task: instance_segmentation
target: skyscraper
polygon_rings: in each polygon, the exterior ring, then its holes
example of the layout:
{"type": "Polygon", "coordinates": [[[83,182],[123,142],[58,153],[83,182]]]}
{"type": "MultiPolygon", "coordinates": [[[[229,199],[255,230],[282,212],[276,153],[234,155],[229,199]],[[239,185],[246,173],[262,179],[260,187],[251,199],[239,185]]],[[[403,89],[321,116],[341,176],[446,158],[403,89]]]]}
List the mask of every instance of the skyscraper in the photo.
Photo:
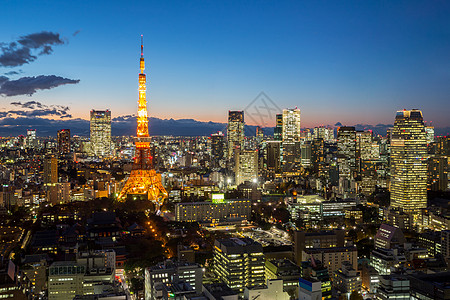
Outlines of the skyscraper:
{"type": "Polygon", "coordinates": [[[57,131],[57,141],[58,153],[61,154],[66,154],[70,152],[70,129],[62,129],[57,131]]]}
{"type": "Polygon", "coordinates": [[[372,155],[372,131],[356,131],[356,163],[358,174],[362,173],[361,172],[361,168],[363,161],[367,161],[371,159],[372,155]]]}
{"type": "Polygon", "coordinates": [[[340,175],[350,176],[356,167],[356,134],[355,127],[339,127],[337,131],[337,137],[338,157],[339,171],[340,175]]]}
{"type": "Polygon", "coordinates": [[[227,157],[229,160],[234,158],[236,152],[243,148],[244,142],[244,111],[229,111],[227,131],[227,157]]]}
{"type": "Polygon", "coordinates": [[[58,162],[57,158],[53,157],[49,157],[44,159],[43,168],[43,179],[46,193],[46,197],[47,201],[54,204],[58,201],[58,185],[57,187],[58,179],[58,162]]]}
{"type": "Polygon", "coordinates": [[[322,139],[327,142],[334,139],[334,129],[332,128],[327,127],[323,126],[318,126],[320,127],[315,127],[313,130],[313,138],[316,139],[322,139]]]}
{"type": "Polygon", "coordinates": [[[236,179],[235,177],[236,186],[246,181],[250,181],[257,180],[258,176],[258,150],[242,150],[236,153],[235,171],[236,179]]]}
{"type": "Polygon", "coordinates": [[[300,109],[296,108],[294,109],[284,109],[282,116],[282,152],[283,172],[285,176],[290,176],[298,174],[299,170],[301,157],[300,150],[300,137],[301,133],[300,124],[300,109]]]}
{"type": "Polygon", "coordinates": [[[27,136],[25,140],[25,146],[28,148],[34,148],[37,146],[36,133],[36,129],[27,129],[27,136]]]}
{"type": "Polygon", "coordinates": [[[264,149],[265,154],[264,157],[264,168],[263,172],[265,172],[266,176],[272,179],[274,179],[276,175],[276,174],[280,173],[281,167],[281,163],[280,159],[281,153],[281,142],[279,141],[267,141],[266,146],[264,149]]]}
{"type": "Polygon", "coordinates": [[[276,117],[276,125],[274,129],[274,139],[278,141],[281,141],[282,139],[283,119],[283,114],[277,114],[276,117]]]}
{"type": "Polygon", "coordinates": [[[427,126],[425,127],[427,143],[429,144],[434,142],[435,140],[435,131],[434,126],[427,126]]]}
{"type": "Polygon", "coordinates": [[[36,147],[37,143],[36,136],[36,130],[34,129],[29,129],[27,130],[26,143],[26,147],[28,148],[32,148],[36,147]]]}
{"type": "Polygon", "coordinates": [[[95,156],[102,157],[111,155],[111,111],[107,110],[105,111],[101,111],[91,110],[90,115],[90,135],[91,153],[95,156]]]}
{"type": "Polygon", "coordinates": [[[403,209],[407,213],[417,214],[421,208],[427,208],[427,144],[426,133],[421,110],[408,110],[398,111],[395,118],[394,127],[392,131],[391,146],[391,206],[397,208],[403,209]]]}
{"type": "Polygon", "coordinates": [[[337,160],[339,172],[339,193],[344,195],[349,192],[353,191],[351,184],[354,177],[354,173],[356,169],[356,134],[355,127],[339,127],[337,133],[337,148],[338,146],[337,160]]]}
{"type": "Polygon", "coordinates": [[[57,158],[54,157],[44,158],[43,170],[43,174],[44,184],[54,184],[58,182],[58,162],[57,158]]]}
{"type": "Polygon", "coordinates": [[[282,137],[283,143],[288,142],[300,142],[300,109],[296,108],[294,109],[284,109],[282,116],[282,137]]]}
{"type": "Polygon", "coordinates": [[[216,134],[211,134],[211,165],[216,168],[221,166],[220,163],[224,156],[224,137],[223,133],[219,131],[220,132],[214,133],[216,134]]]}

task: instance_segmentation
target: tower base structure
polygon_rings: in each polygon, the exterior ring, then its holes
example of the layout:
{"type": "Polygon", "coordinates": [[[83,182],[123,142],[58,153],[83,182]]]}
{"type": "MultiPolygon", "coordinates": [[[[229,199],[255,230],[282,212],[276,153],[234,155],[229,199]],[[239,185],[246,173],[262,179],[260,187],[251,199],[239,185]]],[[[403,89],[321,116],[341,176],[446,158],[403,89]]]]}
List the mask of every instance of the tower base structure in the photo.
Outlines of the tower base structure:
{"type": "Polygon", "coordinates": [[[129,195],[137,194],[142,195],[147,195],[149,201],[154,202],[157,206],[157,211],[162,204],[164,199],[168,197],[168,193],[163,186],[161,180],[161,175],[157,173],[154,169],[134,169],[127,180],[118,197],[118,200],[125,200],[128,194],[129,195]]]}

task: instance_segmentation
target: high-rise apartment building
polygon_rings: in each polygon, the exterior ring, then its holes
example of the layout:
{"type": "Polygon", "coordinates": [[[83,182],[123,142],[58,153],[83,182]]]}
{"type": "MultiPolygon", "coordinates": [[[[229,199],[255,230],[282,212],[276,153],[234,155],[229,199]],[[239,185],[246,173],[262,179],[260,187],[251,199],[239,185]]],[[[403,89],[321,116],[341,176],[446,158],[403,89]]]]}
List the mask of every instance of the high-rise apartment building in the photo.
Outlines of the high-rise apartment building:
{"type": "Polygon", "coordinates": [[[227,286],[236,291],[243,292],[245,287],[259,286],[265,283],[265,259],[262,245],[249,238],[230,238],[228,239],[219,239],[215,241],[214,250],[214,273],[216,274],[217,278],[224,282],[227,286]]]}
{"type": "Polygon", "coordinates": [[[419,109],[397,111],[391,141],[391,186],[390,190],[391,200],[391,206],[397,208],[402,209],[407,213],[418,214],[419,210],[427,207],[427,144],[425,128],[422,113],[419,109]]]}
{"type": "Polygon", "coordinates": [[[95,156],[103,157],[111,155],[111,111],[107,110],[105,111],[101,111],[91,110],[90,115],[90,137],[91,153],[95,156]]]}
{"type": "Polygon", "coordinates": [[[58,130],[57,137],[57,141],[58,153],[61,154],[66,154],[70,152],[70,141],[71,143],[70,129],[60,129],[62,130],[58,130]]]}
{"type": "Polygon", "coordinates": [[[244,111],[229,111],[228,119],[227,134],[227,159],[233,159],[237,151],[243,148],[244,142],[244,111]]]}
{"type": "Polygon", "coordinates": [[[242,150],[237,153],[235,163],[235,173],[236,179],[235,177],[236,186],[247,181],[251,182],[252,181],[257,180],[258,176],[258,150],[242,150]]]}

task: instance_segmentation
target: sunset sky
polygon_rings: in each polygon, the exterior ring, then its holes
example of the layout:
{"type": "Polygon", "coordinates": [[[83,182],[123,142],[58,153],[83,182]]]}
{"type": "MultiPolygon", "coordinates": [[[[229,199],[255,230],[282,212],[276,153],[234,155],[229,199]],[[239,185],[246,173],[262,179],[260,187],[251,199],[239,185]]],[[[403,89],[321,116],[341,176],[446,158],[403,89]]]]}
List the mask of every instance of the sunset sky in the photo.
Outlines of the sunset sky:
{"type": "MultiPolygon", "coordinates": [[[[279,109],[297,107],[302,110],[302,128],[323,124],[393,124],[395,110],[417,108],[423,111],[425,119],[438,127],[450,127],[450,1],[114,1],[20,1],[6,0],[1,2],[0,36],[0,112],[17,111],[18,105],[12,103],[39,102],[44,112],[39,117],[88,119],[90,109],[111,109],[113,117],[136,114],[140,34],[144,35],[149,111],[149,115],[158,118],[190,118],[203,121],[226,122],[228,110],[244,110],[260,92],[265,92],[279,109]],[[39,77],[33,83],[36,91],[23,92],[17,86],[28,82],[22,77],[39,77]],[[37,39],[43,31],[58,35],[59,40],[37,39]],[[27,58],[25,63],[18,61],[14,55],[27,58]]],[[[31,110],[40,108],[29,106],[31,110]]]]}

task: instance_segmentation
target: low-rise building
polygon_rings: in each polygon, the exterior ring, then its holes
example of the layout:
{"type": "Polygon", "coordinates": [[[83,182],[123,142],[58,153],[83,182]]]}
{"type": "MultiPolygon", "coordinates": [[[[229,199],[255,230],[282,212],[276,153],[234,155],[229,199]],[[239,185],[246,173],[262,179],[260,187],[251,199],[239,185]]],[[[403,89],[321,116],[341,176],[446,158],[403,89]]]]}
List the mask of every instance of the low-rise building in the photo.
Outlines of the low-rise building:
{"type": "Polygon", "coordinates": [[[379,248],[372,251],[370,259],[370,265],[377,271],[379,275],[389,275],[392,271],[394,269],[400,268],[406,261],[405,255],[399,254],[398,249],[385,249],[379,248]]]}
{"type": "Polygon", "coordinates": [[[283,291],[287,292],[291,295],[297,296],[298,288],[298,280],[301,276],[301,272],[300,268],[293,262],[287,259],[275,259],[273,260],[266,260],[265,265],[265,272],[267,280],[276,279],[281,279],[283,282],[283,291]]]}
{"type": "Polygon", "coordinates": [[[198,264],[185,262],[185,261],[180,262],[169,260],[167,260],[154,266],[145,269],[145,299],[148,300],[158,299],[157,296],[162,293],[163,287],[159,284],[162,283],[168,285],[174,282],[183,281],[191,286],[194,291],[198,294],[200,294],[202,290],[203,273],[202,269],[198,264]]]}
{"type": "Polygon", "coordinates": [[[251,217],[251,201],[248,199],[237,199],[233,200],[226,200],[215,202],[187,202],[177,203],[175,206],[175,217],[177,222],[204,222],[213,224],[228,221],[236,221],[249,220],[251,217]]]}
{"type": "Polygon", "coordinates": [[[375,298],[378,300],[398,299],[399,300],[410,300],[410,281],[406,276],[397,274],[392,274],[388,275],[380,275],[380,285],[377,290],[375,298]]]}
{"type": "Polygon", "coordinates": [[[401,229],[397,227],[385,224],[382,224],[377,232],[375,236],[374,242],[375,244],[375,248],[391,249],[403,244],[406,240],[404,235],[401,229]]]}
{"type": "Polygon", "coordinates": [[[359,271],[355,270],[350,262],[343,262],[340,269],[334,272],[333,282],[332,283],[335,288],[340,292],[348,296],[354,291],[361,291],[362,280],[359,271]]]}
{"type": "Polygon", "coordinates": [[[449,285],[450,272],[449,271],[445,272],[435,273],[431,274],[419,273],[408,276],[410,283],[410,293],[411,299],[415,300],[424,299],[450,299],[450,283],[449,285]]]}
{"type": "Polygon", "coordinates": [[[322,292],[321,281],[318,280],[310,277],[305,277],[307,278],[300,278],[299,281],[299,293],[298,291],[299,296],[298,299],[301,300],[321,300],[322,298],[322,292]]]}
{"type": "Polygon", "coordinates": [[[275,279],[273,280],[267,280],[267,285],[262,285],[250,287],[246,287],[244,291],[244,299],[247,300],[260,299],[283,300],[289,300],[290,298],[289,294],[283,291],[283,281],[275,279]]]}
{"type": "Polygon", "coordinates": [[[303,251],[303,262],[313,257],[314,260],[322,261],[324,267],[327,267],[330,277],[334,275],[332,274],[341,267],[343,262],[349,262],[356,271],[357,267],[357,251],[356,247],[335,247],[331,248],[308,248],[303,251]]]}
{"type": "Polygon", "coordinates": [[[294,234],[294,253],[297,265],[298,264],[305,260],[302,258],[302,251],[306,249],[313,248],[323,248],[344,247],[345,237],[345,230],[340,230],[324,231],[315,232],[297,231],[294,234]]]}

